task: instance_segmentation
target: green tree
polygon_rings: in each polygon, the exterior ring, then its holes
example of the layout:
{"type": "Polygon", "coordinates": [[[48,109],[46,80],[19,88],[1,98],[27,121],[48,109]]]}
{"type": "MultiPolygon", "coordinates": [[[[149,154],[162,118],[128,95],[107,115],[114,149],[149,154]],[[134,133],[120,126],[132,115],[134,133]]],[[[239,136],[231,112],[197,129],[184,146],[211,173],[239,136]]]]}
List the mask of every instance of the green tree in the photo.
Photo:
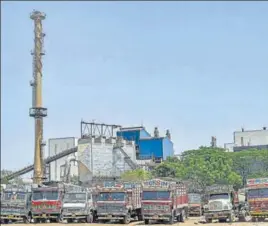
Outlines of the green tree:
{"type": "Polygon", "coordinates": [[[3,169],[2,171],[1,169],[1,184],[7,184],[12,183],[19,184],[23,184],[23,181],[21,177],[18,177],[13,179],[9,181],[7,180],[6,176],[11,175],[9,174],[13,173],[12,171],[3,169]]]}
{"type": "Polygon", "coordinates": [[[152,177],[151,173],[142,169],[135,169],[137,170],[133,170],[127,171],[121,175],[121,179],[124,181],[142,181],[147,180],[151,178],[152,178],[152,177]]]}

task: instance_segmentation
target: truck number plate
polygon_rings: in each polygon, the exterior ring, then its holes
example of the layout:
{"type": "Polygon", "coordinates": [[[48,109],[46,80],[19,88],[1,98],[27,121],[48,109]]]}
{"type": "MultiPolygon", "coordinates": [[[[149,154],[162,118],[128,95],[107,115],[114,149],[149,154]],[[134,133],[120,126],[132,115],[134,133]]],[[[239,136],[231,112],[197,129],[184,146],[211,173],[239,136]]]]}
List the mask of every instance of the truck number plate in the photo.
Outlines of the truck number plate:
{"type": "Polygon", "coordinates": [[[42,214],[42,217],[46,217],[46,214],[42,214]]]}
{"type": "Polygon", "coordinates": [[[108,218],[112,218],[112,215],[108,215],[108,218]]]}
{"type": "Polygon", "coordinates": [[[71,215],[75,217],[77,215],[74,213],[71,215]]]}
{"type": "Polygon", "coordinates": [[[9,215],[8,218],[13,218],[13,216],[11,215],[9,215]]]}

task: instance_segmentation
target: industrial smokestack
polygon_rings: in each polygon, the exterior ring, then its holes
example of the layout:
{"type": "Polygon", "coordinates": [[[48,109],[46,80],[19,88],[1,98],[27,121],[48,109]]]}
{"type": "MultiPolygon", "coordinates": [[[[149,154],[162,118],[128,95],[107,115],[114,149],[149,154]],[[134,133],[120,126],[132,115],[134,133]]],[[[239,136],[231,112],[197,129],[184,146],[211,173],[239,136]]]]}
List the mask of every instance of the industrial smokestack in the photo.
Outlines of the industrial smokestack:
{"type": "Polygon", "coordinates": [[[159,136],[159,131],[157,127],[155,127],[154,132],[154,137],[158,138],[159,136]]]}
{"type": "Polygon", "coordinates": [[[263,130],[266,130],[266,127],[263,127],[263,130]]]}
{"type": "Polygon", "coordinates": [[[47,117],[47,109],[42,107],[42,65],[42,56],[44,55],[43,48],[43,39],[45,35],[42,28],[42,22],[47,16],[43,13],[35,10],[31,13],[30,17],[34,22],[34,36],[35,34],[34,42],[34,50],[32,51],[33,59],[33,80],[30,84],[32,87],[32,108],[30,108],[29,116],[35,118],[35,140],[34,163],[34,173],[33,182],[37,184],[41,184],[44,179],[45,165],[43,161],[44,158],[43,153],[43,149],[45,145],[45,142],[43,142],[43,117],[47,117]]]}
{"type": "Polygon", "coordinates": [[[166,130],[166,137],[170,139],[171,139],[171,135],[169,130],[166,130]]]}
{"type": "Polygon", "coordinates": [[[211,147],[213,148],[217,147],[216,141],[216,137],[214,136],[212,136],[211,139],[211,147]]]}

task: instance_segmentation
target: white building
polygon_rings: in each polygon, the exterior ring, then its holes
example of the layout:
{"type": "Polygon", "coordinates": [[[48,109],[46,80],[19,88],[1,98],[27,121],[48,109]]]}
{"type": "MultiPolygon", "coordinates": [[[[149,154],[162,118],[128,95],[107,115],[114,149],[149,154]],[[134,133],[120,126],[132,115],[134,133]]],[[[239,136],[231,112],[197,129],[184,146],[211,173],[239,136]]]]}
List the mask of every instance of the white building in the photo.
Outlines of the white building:
{"type": "MultiPolygon", "coordinates": [[[[78,139],[74,137],[66,137],[64,138],[57,138],[49,139],[48,142],[48,153],[49,157],[58,154],[63,151],[74,147],[78,145],[77,144],[78,139]]],[[[69,155],[50,163],[50,168],[49,172],[50,176],[50,180],[60,181],[62,178],[64,172],[66,159],[70,156],[73,155],[77,156],[77,152],[69,155]]],[[[70,171],[70,175],[73,176],[75,175],[78,176],[78,167],[77,162],[72,162],[71,165],[70,171]]]]}
{"type": "Polygon", "coordinates": [[[234,139],[233,143],[228,143],[224,144],[225,149],[230,152],[244,150],[251,148],[255,148],[259,149],[266,148],[268,145],[268,131],[265,126],[261,129],[257,130],[246,130],[242,128],[242,130],[240,131],[235,131],[233,134],[233,139],[234,139]]]}
{"type": "MultiPolygon", "coordinates": [[[[94,177],[103,177],[120,176],[124,172],[131,169],[130,165],[126,162],[125,157],[126,157],[121,151],[117,149],[113,151],[113,147],[116,142],[117,141],[113,138],[106,139],[98,137],[100,138],[93,138],[91,143],[91,138],[85,139],[79,139],[78,144],[78,150],[79,170],[79,175],[81,180],[82,175],[89,173],[94,177]]],[[[129,157],[133,163],[136,163],[136,151],[134,141],[123,141],[123,150],[129,157]]]]}

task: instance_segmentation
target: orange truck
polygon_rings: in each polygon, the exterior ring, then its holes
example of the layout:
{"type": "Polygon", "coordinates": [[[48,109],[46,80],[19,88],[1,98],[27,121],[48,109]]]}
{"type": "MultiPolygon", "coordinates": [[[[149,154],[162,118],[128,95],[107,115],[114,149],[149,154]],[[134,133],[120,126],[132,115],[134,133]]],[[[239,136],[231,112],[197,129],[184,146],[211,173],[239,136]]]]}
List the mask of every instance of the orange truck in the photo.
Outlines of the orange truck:
{"type": "Polygon", "coordinates": [[[247,182],[247,200],[249,204],[249,208],[251,217],[253,222],[258,221],[264,221],[266,217],[267,219],[268,217],[268,178],[257,178],[253,179],[248,179],[247,182]]]}
{"type": "Polygon", "coordinates": [[[143,182],[142,187],[142,214],[145,224],[149,224],[150,220],[163,221],[168,221],[171,225],[176,218],[178,222],[183,222],[188,216],[188,196],[187,189],[184,183],[181,182],[169,181],[158,179],[154,179],[143,182]]]}

